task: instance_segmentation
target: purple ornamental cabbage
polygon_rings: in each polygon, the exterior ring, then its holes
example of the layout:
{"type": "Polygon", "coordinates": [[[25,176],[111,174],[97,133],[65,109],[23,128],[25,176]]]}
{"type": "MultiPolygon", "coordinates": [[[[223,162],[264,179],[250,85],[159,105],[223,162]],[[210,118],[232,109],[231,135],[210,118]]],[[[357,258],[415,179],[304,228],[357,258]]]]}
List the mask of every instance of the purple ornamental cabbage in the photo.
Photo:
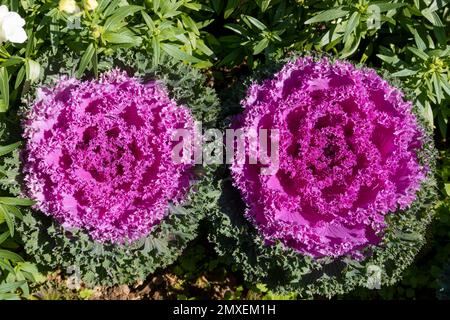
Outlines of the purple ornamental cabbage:
{"type": "Polygon", "coordinates": [[[169,201],[181,201],[189,185],[190,165],[173,163],[171,156],[172,148],[171,135],[176,128],[193,129],[193,120],[187,108],[177,106],[157,82],[140,83],[137,79],[128,77],[124,72],[116,69],[104,74],[99,80],[81,81],[71,78],[61,78],[54,88],[39,88],[36,100],[28,112],[24,125],[24,136],[27,142],[25,153],[25,179],[31,197],[37,201],[36,208],[58,220],[65,227],[86,229],[94,240],[121,243],[127,240],[133,241],[148,234],[167,214],[169,201]]]}
{"type": "Polygon", "coordinates": [[[233,126],[245,129],[278,129],[280,134],[279,169],[275,175],[260,175],[260,165],[234,163],[231,169],[235,182],[248,206],[247,217],[252,221],[268,243],[278,240],[301,253],[315,257],[328,256],[336,257],[346,254],[360,256],[360,250],[370,244],[377,244],[386,226],[384,217],[387,213],[406,208],[414,201],[415,195],[426,172],[419,162],[416,153],[422,146],[423,133],[413,113],[411,103],[403,101],[403,94],[378,76],[374,70],[356,68],[350,63],[339,61],[333,63],[324,58],[318,62],[307,56],[288,63],[272,79],[250,86],[246,99],[242,101],[245,111],[233,126]]]}

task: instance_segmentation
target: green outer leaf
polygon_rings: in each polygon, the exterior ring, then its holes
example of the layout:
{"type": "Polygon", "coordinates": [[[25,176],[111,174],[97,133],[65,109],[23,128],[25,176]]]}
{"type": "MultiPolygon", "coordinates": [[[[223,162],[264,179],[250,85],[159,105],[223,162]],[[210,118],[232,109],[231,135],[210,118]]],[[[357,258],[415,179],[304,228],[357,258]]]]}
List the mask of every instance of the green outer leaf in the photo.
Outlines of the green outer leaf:
{"type": "Polygon", "coordinates": [[[93,43],[90,43],[82,57],[80,61],[80,63],[78,69],[76,73],[76,77],[79,78],[83,75],[88,65],[92,60],[93,57],[96,50],[95,47],[93,43]]]}
{"type": "Polygon", "coordinates": [[[447,93],[448,96],[450,96],[450,83],[448,78],[447,78],[442,74],[441,73],[440,78],[443,90],[447,93]]]}
{"type": "Polygon", "coordinates": [[[10,293],[6,293],[4,294],[0,294],[0,300],[20,300],[20,296],[17,294],[10,293]]]}
{"type": "Polygon", "coordinates": [[[381,13],[382,12],[383,12],[396,9],[403,7],[407,5],[406,3],[393,3],[385,2],[383,3],[373,3],[370,5],[374,5],[378,7],[381,13]]]}
{"type": "Polygon", "coordinates": [[[344,35],[343,40],[344,44],[346,42],[350,34],[355,30],[359,23],[360,17],[360,13],[358,12],[354,12],[350,17],[350,18],[347,22],[347,24],[344,35]]]}
{"type": "Polygon", "coordinates": [[[263,23],[257,19],[253,17],[247,15],[243,15],[243,18],[249,21],[250,25],[251,24],[262,31],[267,30],[267,26],[263,23]]]}
{"type": "Polygon", "coordinates": [[[429,57],[428,56],[426,53],[416,48],[412,47],[407,47],[409,51],[410,51],[415,55],[423,60],[427,61],[429,57]]]}
{"type": "Polygon", "coordinates": [[[404,69],[402,70],[401,70],[392,74],[393,77],[401,77],[410,76],[415,74],[419,71],[416,70],[404,69]]]}
{"type": "Polygon", "coordinates": [[[253,48],[253,54],[256,55],[262,52],[269,44],[269,39],[265,38],[264,38],[258,42],[253,48]]]}
{"type": "Polygon", "coordinates": [[[168,54],[174,58],[181,61],[184,61],[193,63],[200,62],[201,60],[185,52],[180,49],[175,45],[170,44],[166,43],[160,43],[160,47],[168,54]]]}
{"type": "Polygon", "coordinates": [[[114,30],[115,26],[121,22],[128,16],[133,14],[138,11],[143,9],[143,7],[135,5],[126,5],[128,6],[123,6],[115,10],[113,14],[109,17],[107,19],[105,22],[104,26],[103,26],[106,32],[107,31],[114,30]]]}
{"type": "Polygon", "coordinates": [[[146,24],[151,32],[155,30],[156,28],[155,24],[149,15],[143,10],[141,11],[142,17],[143,17],[146,24]]]}
{"type": "Polygon", "coordinates": [[[0,269],[2,269],[7,271],[13,274],[15,273],[15,271],[13,267],[11,265],[10,261],[5,259],[0,259],[0,269]]]}
{"type": "Polygon", "coordinates": [[[348,15],[349,11],[347,10],[343,10],[342,7],[337,7],[339,8],[336,8],[324,11],[305,21],[305,24],[310,24],[320,22],[325,22],[337,19],[345,16],[348,15]]]}
{"type": "Polygon", "coordinates": [[[0,204],[0,213],[1,215],[4,219],[8,227],[9,232],[11,237],[15,236],[14,235],[14,216],[13,218],[3,205],[0,204]]]}
{"type": "Polygon", "coordinates": [[[19,147],[22,143],[21,141],[5,146],[0,146],[0,156],[2,156],[11,152],[19,147]]]}
{"type": "Polygon", "coordinates": [[[430,12],[432,11],[428,8],[425,9],[421,11],[421,12],[423,16],[433,24],[433,26],[440,27],[444,27],[444,25],[441,20],[439,16],[436,12],[430,12]]]}
{"type": "Polygon", "coordinates": [[[13,252],[7,250],[1,249],[0,250],[0,258],[3,258],[9,260],[13,262],[24,262],[23,258],[19,255],[13,252]]]}
{"type": "Polygon", "coordinates": [[[427,49],[427,46],[420,36],[417,30],[415,29],[413,29],[413,32],[415,40],[416,45],[419,50],[424,51],[427,49]]]}
{"type": "Polygon", "coordinates": [[[26,206],[31,206],[35,204],[35,203],[33,200],[24,198],[6,197],[0,197],[0,203],[3,204],[9,205],[26,206]]]}
{"type": "Polygon", "coordinates": [[[0,294],[8,293],[12,293],[16,290],[21,286],[27,282],[25,281],[22,280],[22,281],[13,282],[0,284],[0,294]]]}
{"type": "Polygon", "coordinates": [[[233,12],[236,8],[239,3],[240,0],[228,0],[227,3],[224,13],[224,18],[227,19],[233,12]]]}
{"type": "Polygon", "coordinates": [[[9,75],[7,70],[6,67],[0,67],[0,90],[2,97],[2,102],[0,105],[0,112],[5,112],[8,110],[9,106],[9,75]]]}
{"type": "Polygon", "coordinates": [[[25,59],[19,56],[11,56],[5,61],[0,64],[0,67],[7,67],[15,65],[19,65],[19,64],[23,63],[24,60],[25,59]]]}
{"type": "Polygon", "coordinates": [[[434,88],[434,92],[439,104],[444,98],[444,97],[441,86],[436,73],[433,73],[432,75],[432,79],[434,88]]]}
{"type": "Polygon", "coordinates": [[[138,36],[131,35],[126,33],[110,32],[105,32],[102,36],[106,41],[111,43],[118,44],[127,44],[127,43],[136,45],[140,44],[141,40],[138,36]]]}
{"type": "Polygon", "coordinates": [[[258,1],[257,2],[258,6],[260,6],[262,12],[265,12],[269,6],[271,1],[272,0],[260,0],[258,1]]]}
{"type": "Polygon", "coordinates": [[[21,212],[16,206],[3,204],[3,205],[8,212],[9,212],[15,217],[21,220],[23,219],[23,216],[21,212]]]}
{"type": "Polygon", "coordinates": [[[159,63],[160,62],[161,50],[160,44],[157,37],[153,37],[151,43],[152,43],[153,55],[153,66],[157,66],[159,63]]]}
{"type": "Polygon", "coordinates": [[[10,234],[9,230],[7,231],[6,231],[1,234],[0,235],[0,245],[7,239],[9,238],[10,234]]]}

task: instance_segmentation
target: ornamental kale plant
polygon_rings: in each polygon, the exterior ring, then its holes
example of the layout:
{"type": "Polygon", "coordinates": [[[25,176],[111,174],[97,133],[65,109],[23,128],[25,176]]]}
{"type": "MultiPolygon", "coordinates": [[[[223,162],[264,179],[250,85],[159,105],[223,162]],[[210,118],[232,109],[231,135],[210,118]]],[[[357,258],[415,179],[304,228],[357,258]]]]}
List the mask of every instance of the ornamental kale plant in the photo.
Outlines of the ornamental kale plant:
{"type": "Polygon", "coordinates": [[[33,209],[23,210],[23,218],[18,224],[18,233],[23,241],[25,250],[40,267],[61,270],[70,281],[90,287],[99,285],[132,284],[145,279],[151,273],[174,262],[190,241],[196,237],[199,223],[210,208],[217,195],[210,192],[214,168],[197,168],[172,162],[171,133],[177,128],[190,129],[195,118],[209,125],[214,122],[218,104],[216,95],[212,89],[204,86],[205,78],[196,71],[165,56],[164,63],[155,67],[148,55],[140,51],[119,51],[115,55],[99,57],[98,70],[102,76],[98,79],[91,73],[85,73],[82,79],[76,78],[77,68],[80,58],[72,53],[60,52],[56,55],[47,54],[38,62],[45,67],[39,83],[30,87],[23,100],[25,148],[22,153],[19,172],[7,185],[12,195],[19,196],[25,191],[35,198],[37,203],[33,209]]]}
{"type": "Polygon", "coordinates": [[[406,209],[416,197],[420,182],[424,179],[426,168],[420,165],[417,156],[417,150],[422,147],[423,133],[411,111],[411,103],[403,101],[403,94],[378,76],[375,71],[367,69],[356,69],[352,64],[339,61],[332,63],[324,58],[317,62],[307,56],[288,63],[272,79],[251,86],[247,97],[242,103],[245,110],[237,125],[245,129],[276,128],[280,130],[280,168],[276,174],[271,176],[259,175],[259,165],[233,163],[232,175],[249,208],[246,214],[268,241],[280,240],[287,246],[314,257],[325,256],[334,257],[354,252],[370,244],[377,244],[386,226],[384,216],[388,213],[406,209]]]}
{"type": "Polygon", "coordinates": [[[125,72],[115,69],[101,76],[99,80],[82,81],[71,78],[61,78],[54,87],[43,87],[38,89],[37,99],[26,115],[24,135],[27,145],[24,155],[25,163],[24,169],[26,185],[29,189],[29,196],[37,201],[35,208],[55,218],[66,228],[81,228],[87,230],[94,240],[118,242],[134,241],[144,236],[167,215],[169,201],[180,203],[189,185],[191,166],[172,162],[172,145],[171,136],[174,130],[181,128],[188,129],[193,128],[193,119],[186,107],[177,105],[158,82],[140,83],[137,79],[128,77],[125,72]]]}
{"type": "MultiPolygon", "coordinates": [[[[245,108],[242,114],[232,118],[232,127],[256,132],[260,129],[279,129],[279,170],[273,175],[261,175],[262,165],[234,162],[230,167],[233,184],[227,177],[227,171],[222,172],[223,179],[218,188],[222,191],[218,209],[210,217],[210,239],[215,245],[217,253],[243,272],[245,279],[251,283],[261,283],[274,292],[284,294],[295,291],[300,298],[311,298],[317,295],[328,297],[349,292],[357,287],[375,288],[394,284],[400,279],[404,269],[411,264],[425,241],[425,231],[433,216],[436,197],[436,183],[434,177],[435,153],[429,127],[401,91],[383,79],[373,69],[359,68],[347,62],[325,58],[301,57],[299,55],[261,67],[247,83],[248,89],[237,86],[234,90],[238,97],[225,103],[228,114],[240,106],[245,108]]],[[[247,151],[251,147],[247,140],[247,151]]]]}

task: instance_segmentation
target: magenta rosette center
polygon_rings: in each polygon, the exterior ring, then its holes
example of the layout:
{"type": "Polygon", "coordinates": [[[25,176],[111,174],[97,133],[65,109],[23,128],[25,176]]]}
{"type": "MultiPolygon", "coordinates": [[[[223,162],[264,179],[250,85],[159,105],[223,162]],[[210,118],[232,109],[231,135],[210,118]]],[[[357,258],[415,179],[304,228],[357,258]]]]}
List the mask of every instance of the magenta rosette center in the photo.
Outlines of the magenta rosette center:
{"type": "Polygon", "coordinates": [[[182,200],[189,186],[190,166],[185,164],[177,164],[172,161],[172,135],[175,129],[193,129],[193,120],[188,109],[177,105],[157,82],[142,83],[117,69],[103,75],[99,80],[81,81],[62,77],[55,86],[40,88],[35,101],[28,112],[24,125],[24,135],[26,139],[25,162],[24,169],[30,196],[37,201],[36,207],[61,222],[66,228],[84,228],[95,240],[116,242],[133,241],[147,235],[167,214],[169,201],[178,202],[182,200]]]}
{"type": "Polygon", "coordinates": [[[412,111],[411,104],[404,101],[402,93],[382,79],[373,70],[356,68],[349,63],[338,61],[333,63],[326,59],[299,58],[288,63],[271,79],[251,86],[247,97],[242,103],[245,108],[244,112],[234,125],[246,129],[279,129],[279,170],[273,175],[261,175],[261,165],[234,163],[232,167],[232,175],[248,206],[247,215],[269,243],[278,240],[301,253],[316,257],[327,256],[337,257],[346,254],[359,255],[361,250],[369,245],[378,243],[386,226],[385,215],[408,207],[413,201],[425,173],[417,157],[417,152],[422,146],[422,132],[412,111]]]}

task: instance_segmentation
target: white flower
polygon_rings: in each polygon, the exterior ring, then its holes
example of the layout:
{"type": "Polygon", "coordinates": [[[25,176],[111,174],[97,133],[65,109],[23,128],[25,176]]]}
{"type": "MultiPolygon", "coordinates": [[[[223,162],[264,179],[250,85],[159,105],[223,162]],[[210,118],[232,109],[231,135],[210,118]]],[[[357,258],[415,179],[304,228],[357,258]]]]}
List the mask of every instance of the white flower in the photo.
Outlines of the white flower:
{"type": "Polygon", "coordinates": [[[17,43],[23,43],[27,39],[27,35],[23,27],[25,25],[25,21],[18,13],[14,12],[9,12],[8,8],[4,5],[0,5],[0,44],[6,41],[17,43]]]}
{"type": "Polygon", "coordinates": [[[75,0],[60,0],[58,6],[60,11],[63,11],[67,13],[68,14],[73,14],[79,11],[79,9],[77,5],[75,0]]]}
{"type": "Polygon", "coordinates": [[[95,10],[98,6],[98,2],[95,0],[86,0],[85,3],[85,7],[88,11],[95,10]]]}

